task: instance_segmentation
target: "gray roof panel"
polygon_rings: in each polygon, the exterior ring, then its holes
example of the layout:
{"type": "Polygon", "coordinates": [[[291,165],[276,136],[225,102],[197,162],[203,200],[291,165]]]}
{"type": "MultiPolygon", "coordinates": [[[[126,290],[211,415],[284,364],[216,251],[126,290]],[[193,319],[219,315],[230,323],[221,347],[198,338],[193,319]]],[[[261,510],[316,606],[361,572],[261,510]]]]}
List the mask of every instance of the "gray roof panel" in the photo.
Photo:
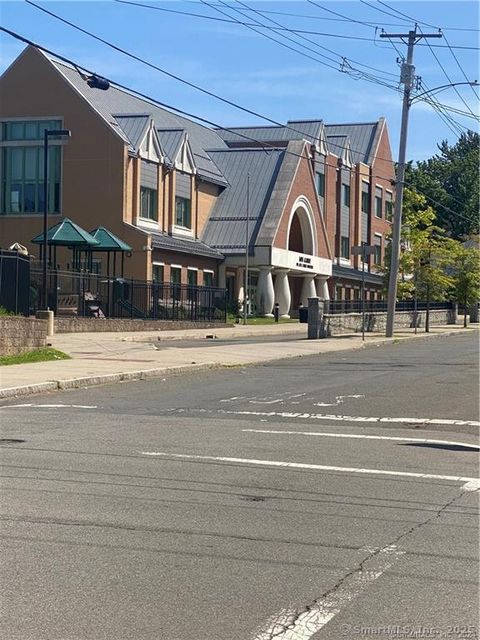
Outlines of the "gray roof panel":
{"type": "Polygon", "coordinates": [[[150,232],[152,240],[152,247],[165,250],[212,258],[219,260],[223,260],[223,254],[219,251],[198,240],[190,239],[182,237],[182,238],[161,233],[150,232]]]}
{"type": "Polygon", "coordinates": [[[244,250],[246,242],[246,195],[247,177],[250,173],[249,224],[249,247],[254,244],[279,170],[285,154],[284,149],[272,149],[267,152],[254,148],[210,151],[211,156],[227,179],[230,186],[220,194],[213,208],[202,238],[206,243],[219,249],[225,254],[237,254],[244,250]]]}
{"type": "Polygon", "coordinates": [[[130,143],[130,148],[137,152],[145,134],[146,129],[151,119],[151,114],[112,114],[112,115],[120,127],[130,143]]]}
{"type": "Polygon", "coordinates": [[[323,126],[322,120],[302,121],[289,120],[285,126],[276,126],[278,125],[269,126],[233,127],[226,129],[217,129],[215,130],[223,139],[228,144],[240,144],[249,145],[253,141],[248,139],[249,137],[255,141],[269,143],[287,143],[291,140],[300,140],[305,139],[315,144],[319,140],[323,126]]]}
{"type": "Polygon", "coordinates": [[[371,155],[374,150],[374,143],[376,139],[377,129],[380,123],[378,122],[325,125],[327,138],[329,142],[329,146],[334,154],[340,156],[343,148],[336,147],[333,139],[330,143],[330,136],[347,136],[350,140],[350,148],[353,164],[360,162],[368,164],[371,162],[371,155]]]}

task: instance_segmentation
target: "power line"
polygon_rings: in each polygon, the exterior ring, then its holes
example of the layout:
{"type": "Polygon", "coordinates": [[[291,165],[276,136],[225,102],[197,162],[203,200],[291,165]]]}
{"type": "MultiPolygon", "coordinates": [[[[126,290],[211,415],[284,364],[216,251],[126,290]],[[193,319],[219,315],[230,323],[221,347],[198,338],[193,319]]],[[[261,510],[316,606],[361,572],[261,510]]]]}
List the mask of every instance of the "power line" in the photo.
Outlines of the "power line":
{"type": "Polygon", "coordinates": [[[440,27],[419,20],[407,15],[392,7],[391,7],[381,0],[377,0],[378,3],[384,6],[388,9],[395,12],[397,14],[419,24],[423,24],[425,26],[432,27],[430,28],[440,29],[440,27]]]}
{"type": "MultiPolygon", "coordinates": [[[[466,74],[455,53],[451,47],[445,35],[444,34],[444,39],[451,53],[451,54],[455,61],[463,76],[467,82],[470,82],[466,74]]],[[[472,85],[470,83],[470,87],[477,101],[478,101],[478,96],[475,91],[472,85]]]]}

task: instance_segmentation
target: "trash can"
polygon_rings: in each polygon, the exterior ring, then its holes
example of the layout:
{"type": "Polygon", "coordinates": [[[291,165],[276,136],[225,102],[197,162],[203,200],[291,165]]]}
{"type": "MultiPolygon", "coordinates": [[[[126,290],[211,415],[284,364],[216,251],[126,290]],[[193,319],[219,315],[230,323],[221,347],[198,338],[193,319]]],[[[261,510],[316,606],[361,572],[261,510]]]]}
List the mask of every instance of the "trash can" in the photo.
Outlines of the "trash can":
{"type": "Polygon", "coordinates": [[[308,323],[308,307],[304,307],[302,306],[298,308],[299,316],[299,322],[302,323],[308,323]]]}

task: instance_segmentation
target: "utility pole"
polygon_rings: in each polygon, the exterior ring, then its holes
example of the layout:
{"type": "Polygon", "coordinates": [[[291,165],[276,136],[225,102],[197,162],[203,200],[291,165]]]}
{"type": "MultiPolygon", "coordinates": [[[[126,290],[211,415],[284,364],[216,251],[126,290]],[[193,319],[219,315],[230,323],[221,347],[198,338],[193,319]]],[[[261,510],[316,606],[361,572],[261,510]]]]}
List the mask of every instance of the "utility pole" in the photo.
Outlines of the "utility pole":
{"type": "Polygon", "coordinates": [[[250,173],[247,174],[246,195],[246,226],[245,251],[244,285],[243,318],[243,324],[247,326],[248,308],[248,292],[249,270],[249,226],[250,202],[249,204],[250,196],[250,173]]]}
{"type": "Polygon", "coordinates": [[[404,181],[408,123],[409,111],[411,104],[411,93],[415,78],[415,70],[413,62],[414,45],[423,38],[442,38],[442,33],[429,34],[417,33],[417,24],[414,29],[405,34],[395,34],[381,33],[380,37],[389,39],[398,38],[408,45],[406,62],[401,64],[400,82],[404,87],[401,127],[396,184],[395,204],[391,245],[391,254],[386,329],[386,337],[392,337],[394,333],[395,313],[400,250],[404,181]]]}

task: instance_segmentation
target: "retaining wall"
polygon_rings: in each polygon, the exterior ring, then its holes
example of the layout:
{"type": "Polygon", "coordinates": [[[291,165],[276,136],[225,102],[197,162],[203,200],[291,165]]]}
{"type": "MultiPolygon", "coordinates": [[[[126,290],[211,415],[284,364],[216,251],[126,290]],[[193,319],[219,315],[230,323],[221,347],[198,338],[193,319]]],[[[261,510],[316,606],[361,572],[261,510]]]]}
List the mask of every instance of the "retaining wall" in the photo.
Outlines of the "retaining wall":
{"type": "Polygon", "coordinates": [[[224,327],[229,325],[222,323],[170,321],[162,320],[117,319],[115,318],[99,318],[55,317],[55,333],[109,332],[152,331],[181,330],[201,328],[215,328],[224,327]]]}
{"type": "MultiPolygon", "coordinates": [[[[327,337],[357,332],[362,332],[362,313],[350,313],[348,314],[325,314],[323,317],[323,333],[327,337]]],[[[387,312],[365,313],[365,332],[385,332],[387,312]]],[[[446,309],[442,310],[430,310],[430,325],[437,325],[456,324],[457,316],[455,309],[446,309]]],[[[395,328],[414,328],[414,311],[404,311],[395,313],[395,328]]],[[[425,327],[425,311],[419,311],[417,314],[417,328],[425,327]]]]}
{"type": "Polygon", "coordinates": [[[46,346],[47,332],[47,321],[19,316],[0,316],[0,355],[16,355],[38,348],[46,346]]]}

